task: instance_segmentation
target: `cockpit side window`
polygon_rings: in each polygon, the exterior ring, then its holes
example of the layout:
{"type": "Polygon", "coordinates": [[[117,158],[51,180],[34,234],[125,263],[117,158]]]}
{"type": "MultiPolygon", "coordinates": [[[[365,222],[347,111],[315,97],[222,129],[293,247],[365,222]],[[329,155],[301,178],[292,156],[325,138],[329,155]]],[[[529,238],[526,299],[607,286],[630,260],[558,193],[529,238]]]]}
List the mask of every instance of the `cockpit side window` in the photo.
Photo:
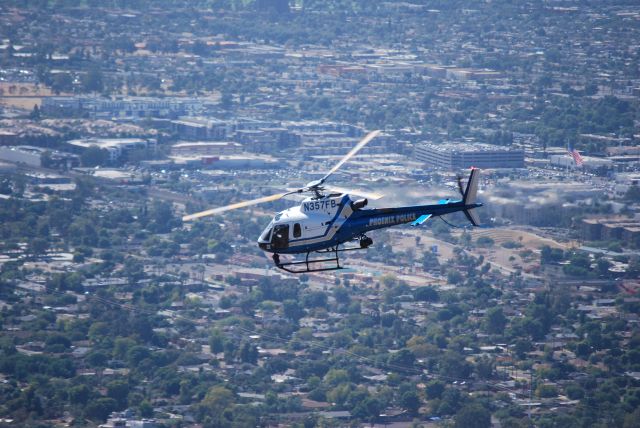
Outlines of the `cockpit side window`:
{"type": "Polygon", "coordinates": [[[301,235],[301,227],[300,223],[296,223],[294,224],[293,233],[293,237],[295,238],[299,238],[301,235]]]}
{"type": "Polygon", "coordinates": [[[277,250],[278,249],[284,249],[288,248],[289,240],[289,224],[276,224],[273,229],[273,236],[271,242],[272,248],[277,250]]]}

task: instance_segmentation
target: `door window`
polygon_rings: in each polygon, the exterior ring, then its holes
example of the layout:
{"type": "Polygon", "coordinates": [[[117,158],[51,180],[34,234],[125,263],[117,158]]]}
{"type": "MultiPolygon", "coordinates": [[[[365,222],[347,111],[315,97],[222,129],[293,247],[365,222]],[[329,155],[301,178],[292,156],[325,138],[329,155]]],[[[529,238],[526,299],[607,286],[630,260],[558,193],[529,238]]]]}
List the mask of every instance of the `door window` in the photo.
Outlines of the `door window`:
{"type": "Polygon", "coordinates": [[[299,223],[295,223],[293,229],[293,237],[295,238],[299,238],[301,235],[301,226],[299,223]]]}

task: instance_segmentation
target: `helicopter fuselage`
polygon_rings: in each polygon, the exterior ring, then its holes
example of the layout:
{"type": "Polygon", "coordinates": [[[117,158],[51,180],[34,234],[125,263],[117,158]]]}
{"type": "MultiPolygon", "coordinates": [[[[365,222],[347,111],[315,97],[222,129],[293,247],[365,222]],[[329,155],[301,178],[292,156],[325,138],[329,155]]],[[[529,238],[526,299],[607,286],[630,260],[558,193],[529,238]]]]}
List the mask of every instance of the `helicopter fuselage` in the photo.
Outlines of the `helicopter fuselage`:
{"type": "Polygon", "coordinates": [[[263,232],[258,240],[259,247],[265,251],[280,254],[295,254],[334,248],[341,244],[363,237],[365,233],[374,230],[417,221],[421,223],[429,217],[449,214],[453,212],[473,209],[482,205],[476,203],[465,205],[463,201],[442,200],[437,204],[387,208],[365,209],[366,200],[357,200],[346,194],[331,194],[326,196],[306,198],[298,207],[293,207],[278,213],[263,232]]]}

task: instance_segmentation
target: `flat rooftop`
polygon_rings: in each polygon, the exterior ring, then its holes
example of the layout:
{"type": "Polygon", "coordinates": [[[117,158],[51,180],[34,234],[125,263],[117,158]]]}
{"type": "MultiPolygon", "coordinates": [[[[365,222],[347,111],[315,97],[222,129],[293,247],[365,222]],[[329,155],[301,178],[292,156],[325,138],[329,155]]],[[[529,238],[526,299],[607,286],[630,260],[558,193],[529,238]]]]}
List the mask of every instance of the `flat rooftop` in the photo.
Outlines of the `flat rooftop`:
{"type": "Polygon", "coordinates": [[[222,146],[226,146],[230,145],[241,146],[241,144],[236,142],[228,141],[220,141],[208,142],[201,141],[197,142],[180,142],[171,146],[175,148],[186,147],[201,147],[222,146]]]}
{"type": "Polygon", "coordinates": [[[92,146],[96,146],[103,149],[142,143],[146,143],[148,141],[146,139],[136,138],[112,138],[108,139],[83,139],[71,140],[66,143],[76,146],[83,147],[87,148],[92,146]]]}
{"type": "Polygon", "coordinates": [[[441,143],[437,144],[433,143],[422,143],[417,147],[424,147],[441,152],[520,152],[522,149],[483,143],[452,143],[441,143]]]}

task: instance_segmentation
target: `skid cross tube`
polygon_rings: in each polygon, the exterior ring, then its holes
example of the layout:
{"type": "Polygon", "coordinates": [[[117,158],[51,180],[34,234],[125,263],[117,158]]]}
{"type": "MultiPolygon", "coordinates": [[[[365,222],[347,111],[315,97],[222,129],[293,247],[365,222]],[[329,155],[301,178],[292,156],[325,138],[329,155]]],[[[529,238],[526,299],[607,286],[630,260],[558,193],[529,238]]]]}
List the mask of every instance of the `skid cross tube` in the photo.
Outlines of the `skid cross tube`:
{"type": "Polygon", "coordinates": [[[333,257],[329,258],[315,259],[309,259],[309,257],[312,252],[310,251],[306,253],[305,260],[294,261],[283,263],[276,262],[276,266],[281,269],[291,273],[306,273],[337,270],[345,269],[340,264],[339,253],[347,251],[364,250],[367,248],[360,247],[344,248],[340,249],[339,245],[335,247],[316,251],[315,252],[320,254],[333,253],[333,257]],[[324,263],[326,262],[335,262],[335,266],[316,268],[312,268],[310,265],[317,263],[324,263]],[[299,266],[303,265],[306,269],[292,269],[288,267],[299,266]]]}

